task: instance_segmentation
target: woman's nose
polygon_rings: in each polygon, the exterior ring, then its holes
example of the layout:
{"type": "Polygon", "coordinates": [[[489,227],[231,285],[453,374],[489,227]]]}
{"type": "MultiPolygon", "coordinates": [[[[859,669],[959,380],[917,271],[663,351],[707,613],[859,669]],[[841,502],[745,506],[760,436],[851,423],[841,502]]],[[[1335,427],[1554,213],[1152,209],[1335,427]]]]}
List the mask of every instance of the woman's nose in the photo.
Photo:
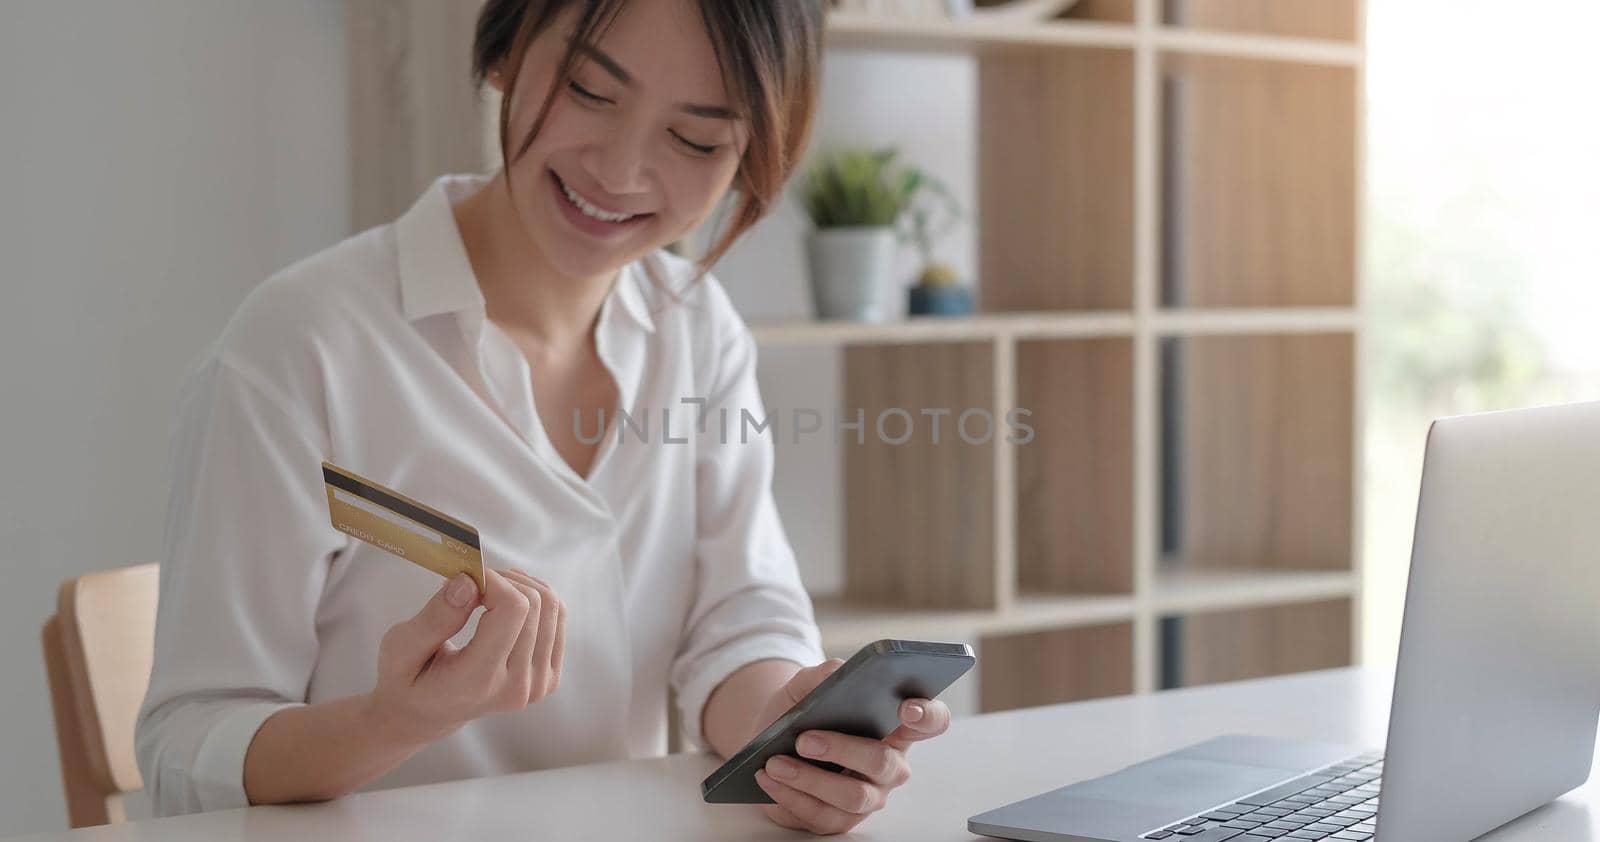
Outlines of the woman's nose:
{"type": "Polygon", "coordinates": [[[641,129],[623,126],[620,130],[601,140],[591,148],[588,165],[591,174],[602,189],[613,197],[642,192],[646,189],[646,161],[647,149],[645,132],[641,129]]]}

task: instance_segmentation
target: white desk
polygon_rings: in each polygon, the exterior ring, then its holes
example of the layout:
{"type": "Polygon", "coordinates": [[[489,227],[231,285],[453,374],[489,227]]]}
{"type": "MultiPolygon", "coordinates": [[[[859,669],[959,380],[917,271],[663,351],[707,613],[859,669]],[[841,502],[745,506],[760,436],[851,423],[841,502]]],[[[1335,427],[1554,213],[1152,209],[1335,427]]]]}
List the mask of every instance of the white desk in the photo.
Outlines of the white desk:
{"type": "MultiPolygon", "coordinates": [[[[1385,738],[1390,679],[1383,671],[1340,670],[1306,675],[958,719],[948,735],[913,749],[914,779],[891,798],[889,806],[842,840],[981,840],[964,829],[970,815],[1222,734],[1245,733],[1312,738],[1378,748],[1385,738]]],[[[322,805],[252,808],[27,838],[35,840],[160,840],[166,842],[245,840],[372,840],[378,842],[469,840],[795,840],[809,837],[769,824],[753,806],[703,804],[698,783],[718,764],[706,754],[580,767],[361,794],[322,805]]],[[[1593,783],[1483,839],[1552,842],[1600,839],[1600,784],[1593,783]]]]}

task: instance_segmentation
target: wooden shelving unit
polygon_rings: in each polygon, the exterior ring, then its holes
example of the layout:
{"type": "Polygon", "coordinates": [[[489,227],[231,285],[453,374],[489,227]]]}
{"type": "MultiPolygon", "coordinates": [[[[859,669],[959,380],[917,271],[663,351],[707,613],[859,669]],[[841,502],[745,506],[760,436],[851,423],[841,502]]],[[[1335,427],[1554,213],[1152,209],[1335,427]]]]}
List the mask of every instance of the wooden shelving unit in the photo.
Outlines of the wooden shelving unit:
{"type": "MultiPolygon", "coordinates": [[[[1141,41],[1139,29],[1131,25],[1099,22],[1055,21],[1033,24],[1003,24],[947,20],[886,20],[857,15],[835,14],[829,24],[832,45],[839,48],[971,53],[1058,47],[1135,48],[1141,41]]],[[[1180,52],[1278,60],[1352,67],[1361,63],[1364,54],[1358,45],[1321,39],[1198,31],[1170,26],[1159,26],[1147,37],[1158,49],[1180,52]]]]}
{"type": "Polygon", "coordinates": [[[819,599],[814,603],[819,624],[822,628],[825,648],[832,652],[852,652],[865,644],[884,637],[886,628],[894,628],[892,634],[915,639],[940,639],[953,637],[964,640],[976,640],[988,636],[1083,626],[1100,625],[1132,621],[1135,609],[1130,595],[1033,595],[1021,594],[1006,611],[971,609],[913,609],[887,604],[846,603],[837,599],[819,599]]]}
{"type": "Polygon", "coordinates": [[[989,710],[1349,663],[1361,591],[1358,553],[1360,277],[1359,241],[1360,97],[1363,54],[1360,0],[1290,3],[1266,0],[1082,0],[1067,19],[1027,25],[830,17],[830,49],[969,54],[978,64],[979,315],[962,319],[917,319],[882,325],[806,322],[752,323],[762,345],[840,348],[844,407],[975,407],[1032,410],[1033,441],[956,447],[916,439],[897,446],[873,441],[844,447],[845,569],[843,593],[817,597],[818,617],[829,653],[843,655],[884,635],[967,640],[980,649],[980,700],[989,710]]]}
{"type": "MultiPolygon", "coordinates": [[[[979,313],[967,318],[920,317],[879,324],[836,321],[750,321],[749,326],[758,342],[772,346],[843,346],[863,344],[900,344],[921,342],[1006,341],[1134,336],[1135,316],[1122,310],[1050,313],[979,313]]],[[[1158,336],[1324,333],[1354,333],[1362,319],[1354,308],[1164,310],[1148,316],[1151,331],[1158,336]]]]}

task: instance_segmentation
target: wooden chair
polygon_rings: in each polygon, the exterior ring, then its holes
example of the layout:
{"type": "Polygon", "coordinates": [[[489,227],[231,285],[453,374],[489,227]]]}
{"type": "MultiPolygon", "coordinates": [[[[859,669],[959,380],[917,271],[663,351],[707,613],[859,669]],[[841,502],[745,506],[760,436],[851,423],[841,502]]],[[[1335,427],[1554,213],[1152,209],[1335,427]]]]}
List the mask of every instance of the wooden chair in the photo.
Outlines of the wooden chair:
{"type": "Polygon", "coordinates": [[[63,583],[58,592],[58,612],[44,623],[42,636],[70,826],[76,828],[125,821],[124,794],[143,788],[134,750],[134,729],[151,670],[159,583],[157,564],[148,564],[86,575],[63,583]]]}

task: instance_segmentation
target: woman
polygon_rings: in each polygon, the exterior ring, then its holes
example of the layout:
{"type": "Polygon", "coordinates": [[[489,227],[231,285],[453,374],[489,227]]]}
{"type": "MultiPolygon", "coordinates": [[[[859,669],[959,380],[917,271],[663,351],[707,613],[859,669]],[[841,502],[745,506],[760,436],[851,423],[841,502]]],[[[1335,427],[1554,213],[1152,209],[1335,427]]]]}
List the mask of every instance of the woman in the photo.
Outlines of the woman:
{"type": "MultiPolygon", "coordinates": [[[[188,382],[181,400],[154,669],[136,740],[145,781],[160,814],[326,798],[373,788],[663,753],[669,686],[689,739],[726,757],[830,673],[771,495],[772,449],[767,436],[720,435],[718,414],[762,416],[752,340],[714,278],[659,250],[703,222],[730,189],[738,200],[709,264],[774,201],[807,139],[815,102],[821,31],[821,3],[730,0],[488,0],[474,44],[477,79],[502,91],[501,142],[508,164],[491,177],[442,178],[397,222],[361,234],[278,274],[252,293],[188,382]],[[491,569],[483,596],[465,576],[447,583],[330,528],[319,464],[324,459],[374,479],[477,526],[491,569]]],[[[776,803],[762,808],[775,823],[826,834],[853,828],[908,777],[906,749],[948,727],[945,705],[916,699],[902,707],[903,726],[883,742],[821,732],[801,741],[801,752],[842,765],[843,774],[778,757],[757,777],[776,803]]]]}

